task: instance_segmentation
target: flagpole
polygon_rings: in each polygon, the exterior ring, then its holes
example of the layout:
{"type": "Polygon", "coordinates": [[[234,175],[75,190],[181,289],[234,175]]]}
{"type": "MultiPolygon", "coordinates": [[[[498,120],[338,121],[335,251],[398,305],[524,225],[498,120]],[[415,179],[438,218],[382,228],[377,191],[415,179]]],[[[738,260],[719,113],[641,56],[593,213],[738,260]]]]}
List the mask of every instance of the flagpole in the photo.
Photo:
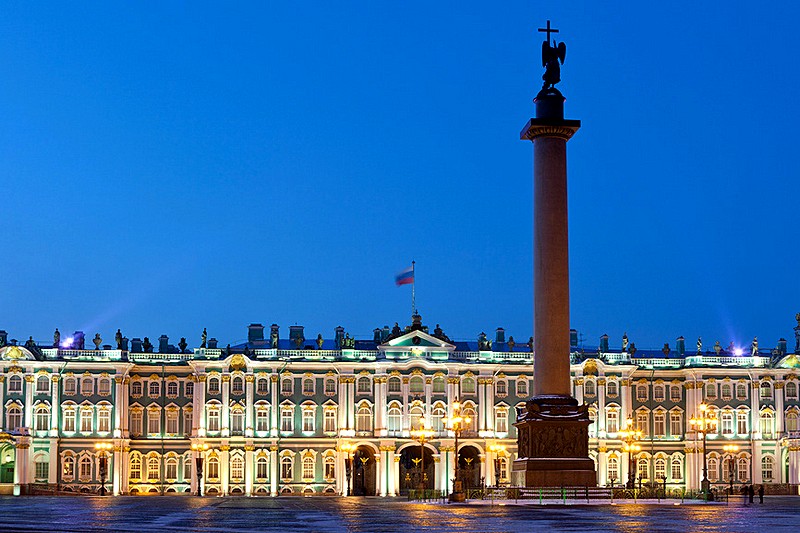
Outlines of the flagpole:
{"type": "Polygon", "coordinates": [[[415,261],[412,260],[412,316],[416,315],[415,298],[415,261]]]}

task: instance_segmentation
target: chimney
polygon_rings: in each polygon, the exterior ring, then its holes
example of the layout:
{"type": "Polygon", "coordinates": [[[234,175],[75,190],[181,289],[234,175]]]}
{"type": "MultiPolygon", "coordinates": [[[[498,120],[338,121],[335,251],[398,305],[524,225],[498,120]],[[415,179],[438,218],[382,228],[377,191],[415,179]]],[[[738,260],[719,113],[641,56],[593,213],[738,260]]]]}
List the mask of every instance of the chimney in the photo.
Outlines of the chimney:
{"type": "Polygon", "coordinates": [[[685,339],[683,336],[679,336],[676,340],[676,349],[678,353],[681,357],[685,355],[685,339]]]}
{"type": "Polygon", "coordinates": [[[782,356],[786,354],[788,350],[787,340],[781,337],[778,342],[777,347],[777,349],[778,353],[782,356]]]}
{"type": "Polygon", "coordinates": [[[263,342],[264,338],[264,326],[261,324],[251,323],[248,327],[248,342],[252,343],[256,343],[263,342]]]}
{"type": "Polygon", "coordinates": [[[578,346],[578,333],[576,329],[570,329],[570,347],[573,348],[577,348],[578,346]]]}
{"type": "Polygon", "coordinates": [[[609,350],[609,337],[606,333],[600,337],[600,352],[603,353],[607,353],[609,350]]]}
{"type": "Polygon", "coordinates": [[[382,332],[381,328],[375,328],[373,331],[374,335],[373,339],[375,343],[380,344],[382,340],[381,338],[382,332]]]}
{"type": "Polygon", "coordinates": [[[0,330],[0,347],[5,346],[8,342],[8,333],[4,330],[0,330]]]}
{"type": "Polygon", "coordinates": [[[289,326],[289,337],[291,342],[296,349],[301,349],[305,340],[304,333],[304,327],[299,325],[289,326]]]}
{"type": "Polygon", "coordinates": [[[168,336],[163,334],[159,337],[159,343],[158,352],[163,354],[164,353],[169,353],[168,336]]]}
{"type": "Polygon", "coordinates": [[[344,328],[341,326],[337,326],[335,329],[335,344],[338,349],[341,349],[342,347],[344,336],[344,328]]]}
{"type": "Polygon", "coordinates": [[[382,331],[381,338],[381,342],[385,342],[388,337],[390,336],[391,332],[391,331],[388,325],[385,325],[382,331]]]}
{"type": "Polygon", "coordinates": [[[141,353],[143,352],[142,343],[142,339],[140,338],[133,338],[131,342],[131,352],[136,353],[141,353]]]}
{"type": "Polygon", "coordinates": [[[505,343],[505,333],[504,328],[500,327],[499,326],[496,330],[496,335],[495,342],[496,344],[505,343]]]}
{"type": "Polygon", "coordinates": [[[209,349],[217,349],[217,346],[218,342],[216,338],[211,338],[210,340],[209,338],[207,345],[209,349]]]}
{"type": "Polygon", "coordinates": [[[128,346],[129,340],[127,337],[123,337],[122,339],[121,348],[122,351],[128,351],[128,346]]]}

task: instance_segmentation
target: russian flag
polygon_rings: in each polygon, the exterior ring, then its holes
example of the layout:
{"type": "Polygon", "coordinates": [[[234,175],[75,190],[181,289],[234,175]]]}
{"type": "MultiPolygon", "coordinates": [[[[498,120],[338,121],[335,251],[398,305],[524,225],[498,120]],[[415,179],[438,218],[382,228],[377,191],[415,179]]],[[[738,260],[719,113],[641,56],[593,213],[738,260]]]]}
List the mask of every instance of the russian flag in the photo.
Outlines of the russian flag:
{"type": "Polygon", "coordinates": [[[414,271],[413,266],[404,270],[395,276],[395,281],[397,286],[414,283],[414,271]]]}

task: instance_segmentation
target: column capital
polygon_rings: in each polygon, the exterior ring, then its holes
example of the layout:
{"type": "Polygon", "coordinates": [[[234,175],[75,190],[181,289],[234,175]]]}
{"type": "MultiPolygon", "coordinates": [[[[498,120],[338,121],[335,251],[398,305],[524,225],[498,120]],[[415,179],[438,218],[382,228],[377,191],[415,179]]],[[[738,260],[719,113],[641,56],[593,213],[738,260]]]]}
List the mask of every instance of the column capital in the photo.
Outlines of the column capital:
{"type": "Polygon", "coordinates": [[[541,137],[554,137],[567,141],[577,132],[580,127],[580,120],[553,119],[533,118],[526,125],[520,133],[520,139],[533,141],[541,137]]]}

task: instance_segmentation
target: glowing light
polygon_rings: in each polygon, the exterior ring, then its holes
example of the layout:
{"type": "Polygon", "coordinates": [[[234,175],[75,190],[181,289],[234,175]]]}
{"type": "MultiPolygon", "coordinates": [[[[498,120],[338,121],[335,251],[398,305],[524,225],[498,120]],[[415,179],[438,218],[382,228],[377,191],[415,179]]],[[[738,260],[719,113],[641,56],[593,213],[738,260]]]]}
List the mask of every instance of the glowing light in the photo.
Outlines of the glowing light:
{"type": "Polygon", "coordinates": [[[743,351],[742,348],[737,348],[734,350],[734,354],[737,356],[741,356],[743,355],[743,351]]]}
{"type": "Polygon", "coordinates": [[[69,337],[61,343],[61,347],[64,348],[68,348],[72,347],[72,343],[74,342],[74,337],[69,337]]]}

